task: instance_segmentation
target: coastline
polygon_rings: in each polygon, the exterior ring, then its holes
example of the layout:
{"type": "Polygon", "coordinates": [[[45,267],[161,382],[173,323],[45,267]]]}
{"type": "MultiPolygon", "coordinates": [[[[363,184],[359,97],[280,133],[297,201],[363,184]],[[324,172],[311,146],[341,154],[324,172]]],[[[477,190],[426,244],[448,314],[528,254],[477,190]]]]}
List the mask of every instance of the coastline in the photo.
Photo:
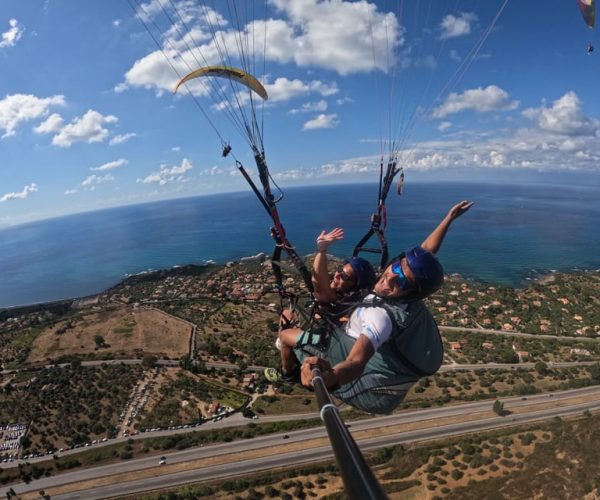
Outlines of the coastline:
{"type": "MultiPolygon", "coordinates": [[[[254,255],[243,257],[237,260],[220,263],[210,260],[202,264],[175,265],[171,267],[162,269],[149,269],[137,273],[124,275],[122,279],[113,285],[96,293],[56,300],[31,303],[5,307],[0,307],[0,322],[11,316],[32,313],[38,311],[54,311],[58,312],[93,305],[105,296],[128,285],[133,285],[182,275],[203,276],[207,271],[221,269],[238,264],[261,263],[270,262],[270,257],[262,251],[254,255]]],[[[594,269],[587,269],[576,268],[562,271],[553,269],[546,271],[531,270],[536,276],[524,277],[520,286],[510,286],[502,285],[457,273],[446,273],[446,278],[450,277],[496,288],[505,288],[517,291],[522,291],[536,284],[546,285],[555,281],[558,276],[600,273],[600,268],[594,269]]],[[[332,261],[342,261],[343,257],[327,254],[332,261]]],[[[304,261],[313,255],[312,254],[303,257],[304,261]]]]}
{"type": "MultiPolygon", "coordinates": [[[[0,274],[3,278],[0,288],[0,307],[16,307],[94,295],[117,284],[128,275],[193,263],[199,265],[212,261],[221,265],[261,252],[272,253],[273,243],[268,231],[269,221],[251,192],[218,197],[179,199],[158,204],[137,205],[87,213],[20,226],[0,233],[0,274]]],[[[458,199],[471,199],[477,204],[466,218],[453,226],[440,255],[447,273],[456,272],[465,277],[500,286],[522,287],[553,270],[572,272],[600,267],[596,249],[600,244],[600,219],[592,192],[573,193],[526,186],[494,186],[463,184],[413,183],[401,198],[391,198],[388,211],[387,237],[389,248],[395,251],[419,243],[458,199]],[[561,206],[558,213],[551,208],[561,206]]],[[[372,190],[362,185],[349,185],[342,190],[334,186],[289,189],[281,215],[291,242],[301,256],[313,252],[316,232],[343,224],[346,236],[333,250],[342,257],[352,254],[355,243],[365,234],[373,208],[372,190]],[[346,199],[353,199],[350,207],[343,204],[346,199]]]]}

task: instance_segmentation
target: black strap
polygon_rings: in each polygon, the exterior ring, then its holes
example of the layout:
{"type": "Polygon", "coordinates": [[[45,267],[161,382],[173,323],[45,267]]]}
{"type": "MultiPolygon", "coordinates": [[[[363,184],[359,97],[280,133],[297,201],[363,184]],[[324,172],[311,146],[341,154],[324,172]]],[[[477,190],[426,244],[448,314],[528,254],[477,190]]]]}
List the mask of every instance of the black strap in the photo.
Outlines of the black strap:
{"type": "Polygon", "coordinates": [[[380,165],[380,169],[377,212],[372,214],[371,219],[371,227],[356,245],[353,251],[353,256],[357,256],[362,252],[374,253],[381,254],[380,263],[380,269],[383,270],[387,263],[388,257],[388,247],[384,232],[385,224],[385,202],[395,176],[402,171],[402,167],[397,167],[397,159],[391,156],[387,164],[385,176],[383,175],[384,163],[382,158],[380,165]],[[376,235],[379,242],[379,248],[367,247],[365,245],[373,235],[376,235]]]}
{"type": "MultiPolygon", "coordinates": [[[[276,246],[273,255],[273,262],[280,262],[281,251],[284,250],[300,274],[307,288],[311,294],[314,290],[310,272],[287,238],[283,227],[280,221],[275,199],[270,190],[268,182],[268,173],[265,172],[266,166],[263,155],[257,154],[257,165],[259,165],[260,179],[266,183],[264,187],[265,195],[261,194],[257,187],[241,163],[242,162],[236,161],[238,168],[269,215],[273,221],[274,225],[271,229],[271,236],[275,242],[276,246]]],[[[273,266],[274,273],[280,287],[283,288],[281,270],[273,266]]]]}

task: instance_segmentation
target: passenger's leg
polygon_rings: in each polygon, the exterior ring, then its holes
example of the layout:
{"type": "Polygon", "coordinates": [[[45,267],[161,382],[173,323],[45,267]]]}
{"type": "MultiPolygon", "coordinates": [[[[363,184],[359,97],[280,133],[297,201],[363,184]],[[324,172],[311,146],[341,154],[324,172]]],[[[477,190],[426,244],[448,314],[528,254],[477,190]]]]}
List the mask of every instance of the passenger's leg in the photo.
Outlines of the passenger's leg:
{"type": "Polygon", "coordinates": [[[282,372],[284,375],[288,375],[292,374],[299,363],[294,353],[293,349],[296,345],[298,336],[303,331],[299,328],[290,328],[279,331],[279,337],[281,344],[281,350],[282,372]]]}

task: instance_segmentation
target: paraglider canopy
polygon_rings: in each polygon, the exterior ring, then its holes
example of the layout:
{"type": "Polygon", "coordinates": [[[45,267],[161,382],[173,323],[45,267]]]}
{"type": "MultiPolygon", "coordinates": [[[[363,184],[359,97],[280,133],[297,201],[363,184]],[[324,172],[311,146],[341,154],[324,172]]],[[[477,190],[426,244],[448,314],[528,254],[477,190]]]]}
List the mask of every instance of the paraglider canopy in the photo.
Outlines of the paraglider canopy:
{"type": "Polygon", "coordinates": [[[578,5],[585,23],[592,29],[595,25],[595,0],[577,0],[578,5]]]}
{"type": "Polygon", "coordinates": [[[268,100],[268,95],[262,84],[252,75],[240,69],[227,66],[207,66],[195,70],[186,75],[178,82],[173,91],[174,95],[181,85],[195,78],[212,76],[213,77],[219,77],[237,81],[252,90],[264,100],[268,100]]]}

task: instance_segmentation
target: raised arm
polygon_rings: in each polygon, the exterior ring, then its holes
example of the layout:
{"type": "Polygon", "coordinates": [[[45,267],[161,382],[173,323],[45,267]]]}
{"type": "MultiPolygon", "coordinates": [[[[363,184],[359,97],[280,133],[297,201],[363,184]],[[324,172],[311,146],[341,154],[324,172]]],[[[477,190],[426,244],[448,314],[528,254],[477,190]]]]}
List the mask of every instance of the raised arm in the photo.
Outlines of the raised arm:
{"type": "Polygon", "coordinates": [[[312,270],[312,282],[315,290],[314,295],[317,301],[324,304],[334,302],[336,298],[336,292],[330,286],[330,282],[328,270],[328,262],[326,253],[328,248],[337,241],[341,240],[344,236],[344,232],[342,228],[334,228],[330,233],[323,230],[317,238],[317,249],[312,270]]]}
{"type": "Polygon", "coordinates": [[[441,246],[445,236],[452,222],[469,210],[473,203],[463,200],[451,208],[448,213],[440,223],[433,231],[423,242],[421,245],[424,249],[434,254],[438,252],[441,246]]]}

